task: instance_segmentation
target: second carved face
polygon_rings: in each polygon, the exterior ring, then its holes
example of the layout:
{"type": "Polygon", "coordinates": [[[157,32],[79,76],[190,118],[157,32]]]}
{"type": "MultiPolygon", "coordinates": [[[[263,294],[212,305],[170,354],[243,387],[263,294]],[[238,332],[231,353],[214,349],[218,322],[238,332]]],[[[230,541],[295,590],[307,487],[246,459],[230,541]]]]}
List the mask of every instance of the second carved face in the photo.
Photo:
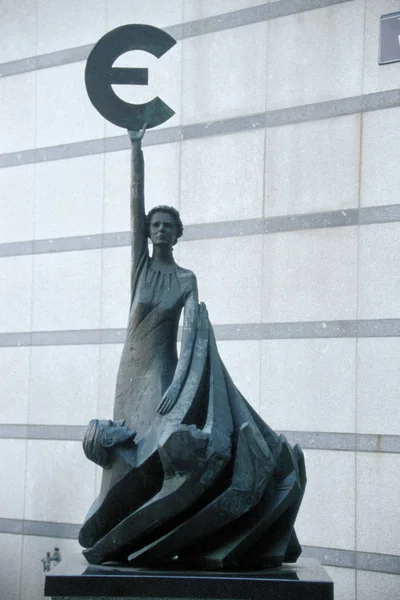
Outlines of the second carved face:
{"type": "Polygon", "coordinates": [[[126,425],[124,420],[113,421],[111,420],[99,420],[99,426],[102,431],[102,443],[104,447],[108,448],[116,445],[121,444],[135,437],[135,432],[133,431],[126,425]]]}

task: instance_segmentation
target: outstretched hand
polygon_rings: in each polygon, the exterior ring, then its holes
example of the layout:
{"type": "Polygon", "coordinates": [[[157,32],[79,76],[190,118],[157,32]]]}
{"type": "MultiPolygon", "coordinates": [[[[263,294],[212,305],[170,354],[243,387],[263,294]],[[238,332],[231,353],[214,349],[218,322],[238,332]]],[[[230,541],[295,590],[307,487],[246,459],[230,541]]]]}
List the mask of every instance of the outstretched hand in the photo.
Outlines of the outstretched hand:
{"type": "Polygon", "coordinates": [[[161,401],[158,405],[157,412],[163,415],[168,413],[173,408],[177,401],[179,392],[177,385],[171,384],[164,394],[161,401]]]}
{"type": "Polygon", "coordinates": [[[145,123],[142,130],[141,131],[133,130],[128,130],[128,134],[132,143],[139,141],[141,141],[145,133],[148,124],[146,123],[145,123]]]}

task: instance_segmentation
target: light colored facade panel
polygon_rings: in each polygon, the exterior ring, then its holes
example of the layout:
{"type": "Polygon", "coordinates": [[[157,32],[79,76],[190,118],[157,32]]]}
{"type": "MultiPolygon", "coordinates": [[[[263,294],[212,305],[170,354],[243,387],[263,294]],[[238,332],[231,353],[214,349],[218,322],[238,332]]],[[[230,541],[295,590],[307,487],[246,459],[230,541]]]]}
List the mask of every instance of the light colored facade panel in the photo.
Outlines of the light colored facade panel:
{"type": "Polygon", "coordinates": [[[77,62],[60,66],[40,70],[36,72],[37,83],[36,143],[38,147],[52,146],[100,138],[104,136],[104,120],[93,107],[88,97],[84,83],[84,76],[85,62],[77,62]]]}
{"type": "Polygon", "coordinates": [[[1,274],[0,281],[0,332],[14,332],[29,331],[31,328],[31,304],[32,300],[31,296],[32,288],[32,256],[14,256],[1,258],[0,263],[1,274]]]}
{"type": "Polygon", "coordinates": [[[362,93],[362,72],[365,4],[363,0],[355,0],[272,20],[270,21],[268,31],[268,74],[267,107],[270,110],[299,105],[321,102],[358,95],[362,93]]]}
{"type": "Polygon", "coordinates": [[[36,72],[29,72],[9,77],[0,78],[0,95],[1,99],[0,108],[0,125],[1,129],[0,144],[0,153],[7,153],[19,151],[35,147],[35,132],[36,72]]]}
{"type": "Polygon", "coordinates": [[[267,24],[262,22],[256,24],[185,39],[182,43],[183,51],[183,89],[182,122],[187,123],[211,121],[265,111],[266,87],[266,46],[267,24]]]}
{"type": "Polygon", "coordinates": [[[36,53],[36,0],[3,0],[0,5],[0,18],[2,34],[1,59],[1,63],[22,59],[22,58],[34,56],[36,53]]]}
{"type": "Polygon", "coordinates": [[[359,264],[359,318],[364,319],[398,318],[400,313],[400,277],[399,273],[400,255],[400,223],[389,223],[385,224],[370,225],[360,229],[359,264]]]}
{"type": "Polygon", "coordinates": [[[400,411],[399,393],[400,385],[400,370],[399,366],[400,338],[368,338],[359,340],[357,347],[358,359],[357,382],[357,427],[358,433],[377,433],[387,435],[399,435],[400,411]]]}
{"type": "Polygon", "coordinates": [[[260,397],[260,361],[261,341],[221,341],[217,343],[219,353],[235,385],[255,410],[259,411],[260,397]]]}
{"type": "Polygon", "coordinates": [[[354,339],[302,339],[300,340],[263,340],[262,345],[261,396],[261,415],[272,428],[279,430],[338,432],[354,432],[355,426],[356,355],[356,343],[354,339]]]}
{"type": "Polygon", "coordinates": [[[394,600],[399,597],[400,583],[400,576],[393,574],[374,572],[358,570],[357,575],[357,583],[358,599],[367,600],[375,600],[379,598],[382,600],[394,600]]]}
{"type": "Polygon", "coordinates": [[[100,321],[100,289],[101,267],[101,250],[96,250],[79,252],[70,252],[36,255],[34,259],[33,290],[33,308],[32,329],[38,331],[81,329],[98,329],[100,321]]]}
{"type": "Polygon", "coordinates": [[[23,424],[27,423],[30,380],[30,348],[26,347],[6,347],[0,349],[0,368],[2,375],[0,378],[0,423],[23,424]]]}
{"type": "Polygon", "coordinates": [[[131,256],[129,247],[122,247],[120,248],[111,248],[103,250],[102,278],[101,319],[101,328],[126,328],[128,321],[130,302],[131,266],[131,256]]]}
{"type": "Polygon", "coordinates": [[[211,322],[215,324],[223,324],[247,322],[259,322],[261,315],[261,252],[262,240],[261,236],[245,236],[236,238],[200,240],[191,242],[182,242],[180,249],[180,261],[182,266],[193,271],[197,277],[200,300],[206,302],[211,322]]]}
{"type": "MultiPolygon", "coordinates": [[[[171,205],[178,209],[180,208],[180,180],[181,158],[181,146],[178,142],[166,145],[155,145],[144,148],[145,170],[145,195],[146,213],[152,208],[159,205],[171,205]]],[[[124,228],[129,229],[128,222],[124,228]]]]}
{"type": "Polygon", "coordinates": [[[28,440],[25,497],[25,519],[31,520],[78,524],[83,522],[84,517],[94,498],[95,486],[95,464],[85,459],[81,442],[77,441],[35,440],[28,440]]]}
{"type": "Polygon", "coordinates": [[[37,54],[43,54],[96,42],[105,32],[106,0],[86,0],[82,2],[78,0],[59,0],[55,2],[51,0],[37,0],[37,54]]]}
{"type": "Polygon", "coordinates": [[[355,472],[355,454],[350,452],[315,450],[306,450],[305,454],[307,469],[307,485],[306,490],[296,523],[296,531],[302,544],[307,545],[351,550],[355,549],[355,514],[356,504],[354,484],[355,472]]]}
{"type": "Polygon", "coordinates": [[[357,282],[357,230],[353,227],[307,230],[267,235],[264,239],[263,276],[263,309],[262,320],[268,322],[317,321],[356,318],[357,282]]]}
{"type": "Polygon", "coordinates": [[[0,554],[0,570],[1,592],[2,600],[20,600],[20,574],[22,554],[22,536],[2,533],[0,535],[0,546],[3,550],[0,554]]]}
{"type": "Polygon", "coordinates": [[[99,397],[97,411],[89,418],[112,419],[113,412],[116,381],[118,369],[123,347],[122,344],[104,344],[100,346],[99,397]]]}
{"type": "Polygon", "coordinates": [[[398,126],[400,115],[400,107],[363,114],[362,158],[361,201],[361,206],[376,206],[397,204],[400,197],[400,179],[398,175],[398,159],[400,152],[400,134],[398,126]]]}
{"type": "Polygon", "coordinates": [[[157,0],[146,0],[146,3],[139,0],[106,0],[107,8],[107,29],[108,31],[122,25],[133,23],[143,23],[159,27],[164,27],[179,24],[182,20],[183,6],[184,0],[170,0],[164,3],[157,0]]]}
{"type": "Polygon", "coordinates": [[[24,515],[24,495],[25,479],[26,457],[26,440],[8,439],[0,439],[1,473],[2,485],[0,489],[0,513],[2,518],[13,519],[22,519],[24,515]]]}
{"type": "Polygon", "coordinates": [[[87,345],[72,346],[49,346],[32,348],[31,379],[31,391],[29,409],[29,423],[33,424],[76,425],[82,425],[89,421],[96,412],[98,397],[99,373],[99,347],[95,345],[87,345]]]}
{"type": "Polygon", "coordinates": [[[63,160],[39,163],[36,167],[35,235],[35,239],[42,239],[95,234],[102,232],[102,217],[104,162],[104,155],[95,155],[63,160]]]}
{"type": "MultiPolygon", "coordinates": [[[[103,232],[113,232],[128,231],[130,227],[130,150],[124,150],[121,151],[104,154],[104,189],[103,232]]],[[[146,172],[147,170],[147,160],[146,162],[146,172]]]]}
{"type": "Polygon", "coordinates": [[[356,600],[356,573],[355,569],[326,566],[325,568],[328,574],[334,582],[334,598],[346,600],[356,600]]]}
{"type": "Polygon", "coordinates": [[[400,465],[400,454],[391,454],[357,453],[357,547],[359,551],[396,555],[400,555],[400,517],[398,509],[398,500],[400,496],[400,481],[399,477],[400,465]]]}
{"type": "Polygon", "coordinates": [[[232,135],[187,141],[182,144],[181,216],[184,224],[259,218],[263,216],[263,195],[264,179],[263,175],[265,130],[260,130],[232,135]]]}
{"type": "Polygon", "coordinates": [[[360,114],[350,116],[285,126],[268,129],[266,139],[265,176],[266,185],[265,216],[305,213],[356,208],[358,204],[360,158],[360,114]]]}
{"type": "Polygon", "coordinates": [[[34,221],[33,217],[35,193],[35,165],[23,165],[25,166],[0,169],[0,185],[1,189],[0,200],[0,243],[4,243],[25,240],[31,240],[33,237],[33,229],[34,221]]]}

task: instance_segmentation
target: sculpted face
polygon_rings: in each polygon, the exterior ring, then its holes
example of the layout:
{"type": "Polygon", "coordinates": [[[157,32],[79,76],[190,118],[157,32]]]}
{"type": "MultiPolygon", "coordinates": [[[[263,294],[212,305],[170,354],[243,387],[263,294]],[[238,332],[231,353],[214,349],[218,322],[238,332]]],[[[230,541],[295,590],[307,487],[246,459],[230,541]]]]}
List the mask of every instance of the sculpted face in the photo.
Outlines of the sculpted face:
{"type": "Polygon", "coordinates": [[[126,425],[124,420],[115,421],[109,420],[100,420],[99,425],[102,430],[102,443],[104,447],[111,447],[118,444],[121,444],[129,440],[134,438],[136,434],[126,425]]]}
{"type": "Polygon", "coordinates": [[[155,245],[167,245],[171,246],[175,244],[177,239],[177,228],[174,216],[168,212],[157,211],[152,215],[149,228],[150,238],[154,246],[155,245]]]}

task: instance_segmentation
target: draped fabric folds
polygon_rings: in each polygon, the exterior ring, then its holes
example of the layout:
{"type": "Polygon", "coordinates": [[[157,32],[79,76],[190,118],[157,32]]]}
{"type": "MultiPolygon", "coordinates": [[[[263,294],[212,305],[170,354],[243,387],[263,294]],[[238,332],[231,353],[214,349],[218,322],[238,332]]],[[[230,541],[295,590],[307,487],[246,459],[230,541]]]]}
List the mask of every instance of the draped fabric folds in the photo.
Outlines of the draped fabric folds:
{"type": "Polygon", "coordinates": [[[103,484],[99,498],[94,503],[80,532],[80,542],[85,547],[84,554],[90,563],[97,564],[112,560],[125,561],[138,566],[181,564],[205,569],[262,567],[279,565],[283,562],[295,562],[301,552],[294,529],[294,523],[302,498],[306,482],[304,459],[299,446],[291,447],[283,436],[276,434],[259,416],[236,388],[219,355],[205,305],[199,304],[196,331],[183,387],[175,406],[165,415],[156,414],[143,436],[132,449],[115,448],[112,467],[103,484]]]}

